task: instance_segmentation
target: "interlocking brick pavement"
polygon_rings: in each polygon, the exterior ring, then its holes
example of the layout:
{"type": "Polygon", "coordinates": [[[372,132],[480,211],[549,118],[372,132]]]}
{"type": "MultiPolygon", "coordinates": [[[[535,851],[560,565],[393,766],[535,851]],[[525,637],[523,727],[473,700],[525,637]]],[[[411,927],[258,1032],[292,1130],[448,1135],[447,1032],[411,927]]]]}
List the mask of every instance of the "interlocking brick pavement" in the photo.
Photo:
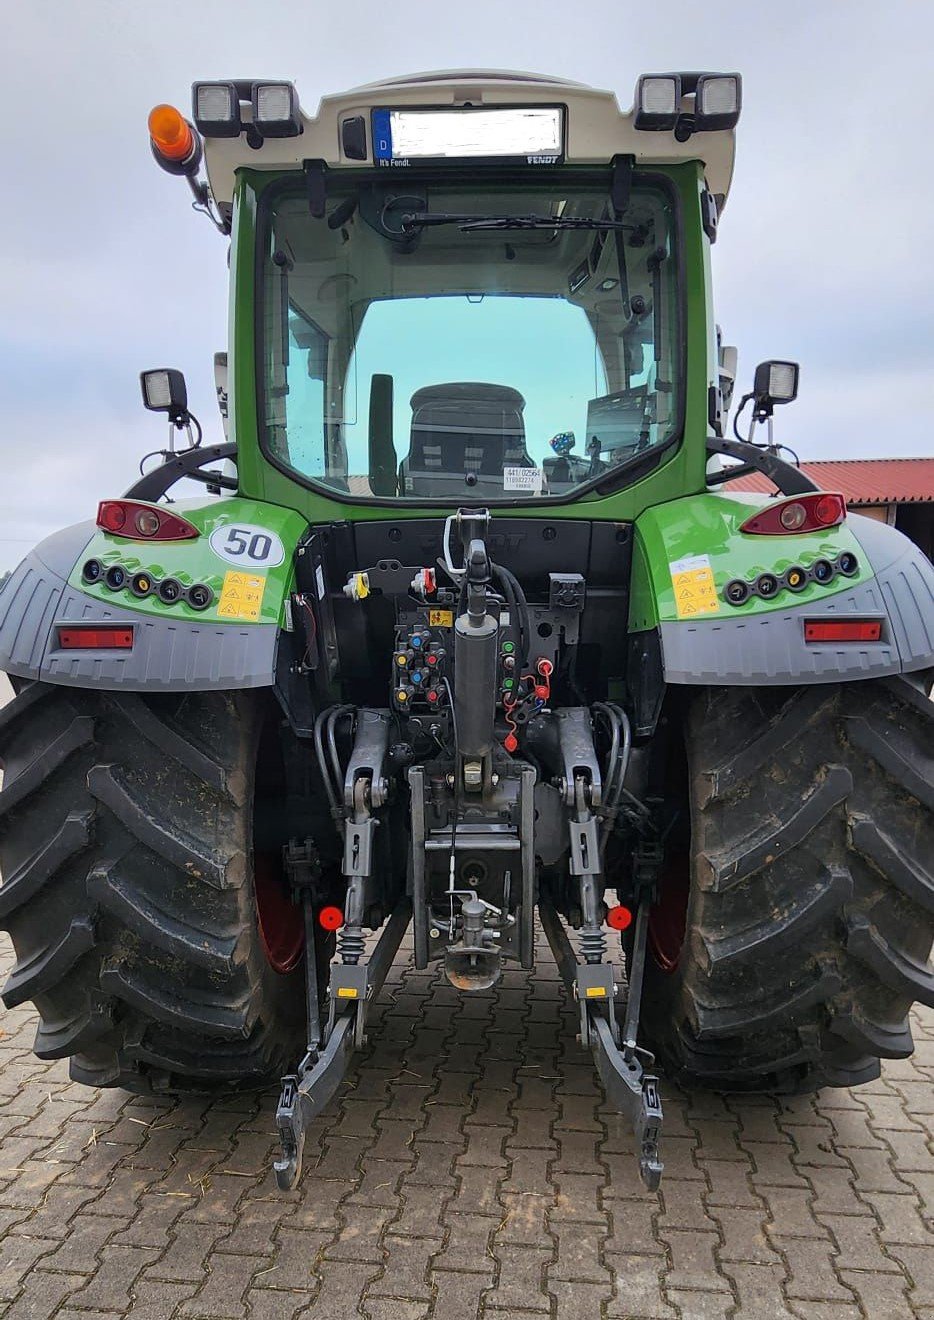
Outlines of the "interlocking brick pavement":
{"type": "MultiPolygon", "coordinates": [[[[70,1084],[65,1063],[43,1064],[31,1055],[34,1015],[21,1007],[0,1018],[0,1318],[28,1320],[131,1317],[135,1320],[348,1320],[507,1320],[607,1320],[796,1317],[800,1320],[934,1319],[934,1011],[915,1012],[916,1056],[884,1066],[882,1079],[866,1087],[786,1100],[687,1093],[664,1081],[666,1174],[657,1195],[640,1185],[627,1124],[608,1109],[589,1059],[575,1043],[576,1020],[546,945],[541,941],[535,973],[509,972],[494,992],[463,999],[436,973],[415,972],[406,943],[372,1012],[369,1048],[307,1138],[304,1175],[295,1193],[279,1194],[270,1173],[276,1095],[233,1096],[212,1104],[200,1099],[147,1099],[70,1084]]],[[[7,976],[13,955],[3,939],[0,978],[7,976]]]]}

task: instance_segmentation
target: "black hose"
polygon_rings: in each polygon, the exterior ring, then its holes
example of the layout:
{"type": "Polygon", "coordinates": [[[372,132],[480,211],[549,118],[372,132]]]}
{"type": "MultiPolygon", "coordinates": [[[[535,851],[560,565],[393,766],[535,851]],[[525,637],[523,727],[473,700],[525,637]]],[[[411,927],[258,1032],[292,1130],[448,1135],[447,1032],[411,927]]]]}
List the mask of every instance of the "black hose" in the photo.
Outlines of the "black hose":
{"type": "Polygon", "coordinates": [[[628,770],[632,747],[631,726],[628,717],[623,709],[612,703],[595,703],[594,710],[606,719],[611,729],[611,746],[608,758],[608,770],[604,785],[604,820],[601,841],[601,857],[605,851],[615,823],[624,791],[625,779],[628,770]]]}
{"type": "Polygon", "coordinates": [[[611,745],[607,760],[607,772],[603,786],[605,803],[610,801],[612,793],[612,788],[616,773],[620,742],[620,722],[611,707],[602,702],[594,704],[593,711],[605,719],[611,730],[611,745]]]}
{"type": "Polygon", "coordinates": [[[343,776],[337,751],[335,730],[337,720],[354,709],[350,704],[336,707],[329,707],[320,712],[315,721],[313,735],[316,759],[331,811],[335,821],[343,815],[343,776]],[[325,737],[328,744],[327,753],[325,749],[325,737]]]}
{"type": "Polygon", "coordinates": [[[336,815],[338,811],[338,805],[335,795],[323,743],[323,732],[324,724],[331,714],[331,708],[327,708],[318,714],[314,723],[313,736],[316,758],[319,770],[328,799],[332,814],[336,815]]]}
{"type": "Polygon", "coordinates": [[[327,725],[327,732],[328,748],[334,777],[333,781],[339,802],[343,797],[343,788],[344,774],[341,766],[336,743],[336,730],[337,722],[345,715],[353,711],[353,706],[345,705],[334,710],[332,716],[327,725]]]}
{"type": "Polygon", "coordinates": [[[491,567],[494,578],[498,578],[502,584],[507,603],[514,608],[520,641],[519,646],[523,670],[527,671],[529,663],[529,656],[531,637],[530,619],[527,600],[523,589],[517,578],[510,570],[499,564],[492,564],[491,567]]]}

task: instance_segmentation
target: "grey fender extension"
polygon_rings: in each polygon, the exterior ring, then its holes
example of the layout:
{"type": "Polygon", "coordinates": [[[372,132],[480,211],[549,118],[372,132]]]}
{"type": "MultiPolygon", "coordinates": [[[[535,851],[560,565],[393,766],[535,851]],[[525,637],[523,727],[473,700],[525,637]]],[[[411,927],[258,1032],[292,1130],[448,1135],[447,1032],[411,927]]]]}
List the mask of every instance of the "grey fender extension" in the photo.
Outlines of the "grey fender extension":
{"type": "Polygon", "coordinates": [[[96,529],[90,521],[58,532],[35,548],[14,571],[0,595],[0,670],[21,678],[65,685],[131,691],[163,691],[271,686],[274,681],[279,629],[269,624],[221,624],[147,615],[97,600],[69,586],[67,579],[96,529]],[[130,651],[59,651],[56,630],[59,625],[102,621],[127,624],[135,629],[134,646],[130,651]]]}
{"type": "Polygon", "coordinates": [[[850,526],[874,572],[874,579],[806,605],[797,604],[763,614],[661,623],[660,629],[664,674],[666,683],[733,685],[824,683],[883,677],[934,668],[934,567],[919,548],[892,528],[858,515],[849,515],[850,526]],[[854,616],[882,617],[887,623],[880,643],[804,643],[804,619],[854,616]]]}

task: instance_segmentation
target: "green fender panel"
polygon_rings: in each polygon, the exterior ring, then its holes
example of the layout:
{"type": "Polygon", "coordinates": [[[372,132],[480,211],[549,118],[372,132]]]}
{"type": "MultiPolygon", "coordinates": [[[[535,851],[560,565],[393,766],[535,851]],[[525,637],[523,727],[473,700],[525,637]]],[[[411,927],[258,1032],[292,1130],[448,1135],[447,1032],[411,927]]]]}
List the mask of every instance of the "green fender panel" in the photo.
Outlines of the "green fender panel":
{"type": "Polygon", "coordinates": [[[648,510],[636,520],[629,630],[634,633],[658,632],[665,682],[697,684],[794,684],[866,678],[925,669],[934,665],[934,568],[918,548],[894,529],[852,513],[841,526],[805,534],[765,536],[742,533],[739,526],[753,513],[769,504],[762,496],[717,492],[686,497],[648,510]],[[849,616],[881,621],[878,641],[812,643],[805,640],[805,623],[849,616]],[[735,606],[727,600],[726,586],[738,579],[753,589],[746,602],[735,606]],[[764,573],[777,579],[778,589],[766,599],[756,594],[755,585],[764,573]],[[828,561],[833,571],[828,581],[815,580],[812,572],[817,561],[828,561]],[[802,569],[804,582],[796,591],[788,583],[798,578],[802,569]]]}
{"type": "Polygon", "coordinates": [[[74,685],[135,690],[260,686],[273,684],[280,629],[291,626],[285,604],[294,581],[294,549],[307,528],[305,518],[289,510],[252,499],[235,498],[176,502],[170,509],[197,528],[197,538],[167,542],[113,536],[88,523],[65,529],[38,545],[15,571],[0,596],[0,669],[21,677],[74,685]],[[133,646],[127,650],[67,650],[58,645],[61,625],[98,622],[126,623],[133,631],[133,646]],[[196,585],[209,588],[208,607],[197,610],[186,595],[196,585]],[[173,600],[162,600],[158,585],[171,579],[178,587],[173,600]],[[123,569],[123,583],[106,583],[109,570],[123,569]],[[101,575],[89,581],[88,561],[96,561],[101,575]],[[138,594],[141,574],[147,594],[138,594]]]}

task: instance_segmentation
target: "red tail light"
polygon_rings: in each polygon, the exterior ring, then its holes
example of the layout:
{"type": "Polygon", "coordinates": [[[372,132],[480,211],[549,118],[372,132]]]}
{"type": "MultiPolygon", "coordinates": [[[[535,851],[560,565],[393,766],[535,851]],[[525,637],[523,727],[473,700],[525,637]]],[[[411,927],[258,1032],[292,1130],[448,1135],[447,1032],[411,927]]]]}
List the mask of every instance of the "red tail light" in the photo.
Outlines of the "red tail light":
{"type": "Polygon", "coordinates": [[[197,538],[200,534],[198,529],[184,519],[160,506],[128,500],[105,500],[100,503],[97,516],[97,526],[109,534],[129,539],[170,541],[197,538]]]}
{"type": "Polygon", "coordinates": [[[806,642],[877,642],[881,640],[882,620],[847,619],[845,620],[806,620],[804,625],[806,642]]]}
{"type": "Polygon", "coordinates": [[[60,649],[133,649],[133,629],[124,625],[110,625],[100,624],[95,626],[82,626],[62,627],[58,628],[58,644],[60,649]]]}
{"type": "Polygon", "coordinates": [[[842,523],[846,516],[846,501],[840,493],[813,492],[775,503],[756,513],[741,525],[740,531],[749,534],[774,535],[785,535],[823,530],[842,523]]]}

